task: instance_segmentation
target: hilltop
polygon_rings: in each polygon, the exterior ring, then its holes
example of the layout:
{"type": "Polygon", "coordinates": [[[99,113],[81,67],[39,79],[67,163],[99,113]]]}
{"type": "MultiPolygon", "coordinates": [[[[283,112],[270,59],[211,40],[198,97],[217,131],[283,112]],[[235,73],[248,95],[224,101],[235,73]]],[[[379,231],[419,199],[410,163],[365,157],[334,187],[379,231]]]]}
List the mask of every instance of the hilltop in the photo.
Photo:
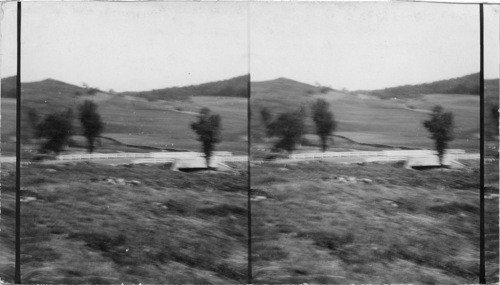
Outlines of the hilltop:
{"type": "Polygon", "coordinates": [[[244,75],[228,79],[195,85],[192,85],[180,87],[172,87],[160,89],[154,89],[150,91],[130,92],[121,92],[122,95],[134,96],[149,100],[149,101],[160,100],[186,100],[193,96],[208,96],[231,97],[248,97],[247,87],[248,85],[248,75],[244,75]]]}

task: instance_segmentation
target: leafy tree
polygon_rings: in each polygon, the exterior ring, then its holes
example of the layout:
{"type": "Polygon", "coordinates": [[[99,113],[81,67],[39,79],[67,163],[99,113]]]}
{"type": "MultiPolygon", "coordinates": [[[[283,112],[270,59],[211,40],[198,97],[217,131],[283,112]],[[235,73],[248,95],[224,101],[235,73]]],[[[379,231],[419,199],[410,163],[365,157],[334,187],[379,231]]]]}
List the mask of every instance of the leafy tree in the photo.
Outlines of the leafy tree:
{"type": "Polygon", "coordinates": [[[263,107],[260,111],[261,119],[266,129],[266,135],[270,136],[269,126],[272,119],[272,115],[267,107],[263,107]]]}
{"type": "Polygon", "coordinates": [[[316,133],[319,137],[321,141],[321,147],[323,152],[326,151],[328,138],[331,134],[336,128],[336,123],[334,117],[332,113],[329,109],[330,105],[328,102],[323,99],[318,99],[311,105],[312,113],[312,117],[316,127],[316,133]]]}
{"type": "Polygon", "coordinates": [[[80,121],[82,125],[83,129],[83,134],[87,140],[87,148],[90,154],[94,151],[95,147],[95,139],[102,133],[104,126],[100,115],[97,111],[97,105],[90,100],[85,100],[82,105],[81,104],[79,108],[80,114],[80,121]]]}
{"type": "Polygon", "coordinates": [[[216,114],[211,114],[210,109],[206,108],[202,108],[198,117],[198,122],[192,122],[191,125],[192,130],[198,135],[198,141],[200,141],[202,145],[202,150],[205,155],[206,163],[208,168],[210,168],[210,160],[212,156],[213,151],[215,148],[215,144],[220,142],[221,124],[221,120],[220,115],[216,114]]]}
{"type": "Polygon", "coordinates": [[[33,133],[36,133],[37,126],[39,122],[40,118],[40,117],[36,109],[29,107],[27,112],[28,120],[29,123],[33,131],[33,133]]]}
{"type": "Polygon", "coordinates": [[[438,154],[440,164],[443,165],[443,159],[444,153],[448,146],[448,142],[454,139],[453,133],[454,125],[454,120],[452,112],[445,112],[442,106],[437,105],[433,108],[432,113],[430,119],[423,122],[424,127],[431,133],[431,137],[435,143],[435,148],[438,154]]]}
{"type": "Polygon", "coordinates": [[[37,126],[36,137],[46,139],[44,143],[41,146],[41,151],[43,152],[52,151],[58,155],[68,143],[69,139],[73,132],[73,127],[72,123],[73,119],[73,113],[72,109],[68,109],[67,111],[63,112],[50,114],[45,117],[37,126]]]}
{"type": "Polygon", "coordinates": [[[291,152],[296,149],[296,145],[300,140],[305,130],[304,117],[305,109],[301,109],[297,111],[287,112],[281,114],[269,124],[269,134],[272,136],[276,136],[280,139],[275,143],[275,148],[282,149],[291,152]]]}

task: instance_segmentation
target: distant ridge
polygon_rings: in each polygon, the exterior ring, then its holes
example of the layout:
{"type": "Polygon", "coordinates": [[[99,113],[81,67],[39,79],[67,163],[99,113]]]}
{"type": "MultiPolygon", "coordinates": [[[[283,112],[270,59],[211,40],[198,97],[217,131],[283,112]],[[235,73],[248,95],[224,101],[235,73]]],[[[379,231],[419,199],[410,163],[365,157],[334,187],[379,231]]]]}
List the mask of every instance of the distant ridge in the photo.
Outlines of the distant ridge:
{"type": "Polygon", "coordinates": [[[128,92],[119,93],[122,95],[141,97],[150,101],[159,100],[186,100],[192,96],[209,96],[232,97],[248,97],[248,89],[247,91],[249,75],[243,75],[235,77],[229,79],[195,85],[192,85],[180,87],[172,87],[160,89],[154,89],[150,91],[128,92]]]}
{"type": "MultiPolygon", "coordinates": [[[[402,99],[418,95],[429,94],[454,94],[479,95],[479,72],[467,75],[445,80],[441,80],[427,83],[412,85],[406,85],[387,88],[374,90],[360,90],[350,92],[352,93],[359,93],[377,96],[384,99],[391,98],[397,98],[402,99]]],[[[499,79],[490,79],[485,81],[485,90],[494,89],[498,89],[499,79]]]]}

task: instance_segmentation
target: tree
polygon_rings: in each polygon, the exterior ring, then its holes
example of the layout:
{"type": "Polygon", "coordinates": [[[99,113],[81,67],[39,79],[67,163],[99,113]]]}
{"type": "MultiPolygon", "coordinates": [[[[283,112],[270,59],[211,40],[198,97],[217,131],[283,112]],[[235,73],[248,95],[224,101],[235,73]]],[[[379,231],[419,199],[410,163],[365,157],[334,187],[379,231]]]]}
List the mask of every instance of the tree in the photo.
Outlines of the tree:
{"type": "Polygon", "coordinates": [[[287,112],[281,114],[269,124],[269,134],[272,136],[276,136],[280,138],[275,144],[275,148],[282,149],[291,152],[295,150],[297,142],[299,142],[305,130],[304,117],[305,112],[303,108],[297,111],[287,112]]]}
{"type": "Polygon", "coordinates": [[[210,168],[210,160],[212,156],[213,151],[215,148],[215,144],[220,142],[221,122],[220,115],[216,114],[211,114],[210,109],[206,108],[202,108],[198,117],[198,122],[192,122],[191,125],[192,130],[198,135],[198,141],[200,141],[202,145],[202,150],[205,155],[206,165],[207,163],[207,168],[210,168]]]}
{"type": "Polygon", "coordinates": [[[72,123],[73,119],[73,114],[72,109],[68,109],[67,111],[63,112],[50,114],[45,117],[43,121],[37,124],[36,135],[37,138],[43,138],[47,140],[42,144],[41,149],[42,152],[52,151],[58,155],[68,143],[68,141],[71,136],[73,132],[73,127],[72,123]]]}
{"type": "Polygon", "coordinates": [[[95,147],[95,139],[102,133],[104,126],[100,116],[97,110],[97,105],[90,100],[85,100],[82,105],[81,104],[79,108],[80,114],[80,121],[82,125],[83,129],[83,134],[87,140],[87,148],[90,154],[94,151],[95,147]]]}
{"type": "Polygon", "coordinates": [[[443,164],[443,159],[444,153],[448,146],[448,142],[454,139],[453,133],[454,125],[454,120],[452,112],[444,112],[444,108],[438,105],[433,108],[432,113],[430,119],[423,122],[424,127],[431,133],[431,137],[435,143],[435,148],[438,154],[440,166],[443,164]]]}
{"type": "Polygon", "coordinates": [[[332,113],[329,109],[330,105],[328,102],[323,99],[318,99],[311,105],[312,113],[312,117],[316,127],[316,133],[319,137],[321,141],[321,147],[323,152],[326,151],[328,138],[331,134],[336,128],[336,123],[334,117],[332,113]]]}
{"type": "Polygon", "coordinates": [[[32,138],[37,131],[37,126],[40,120],[40,117],[38,113],[35,108],[29,107],[28,106],[27,113],[27,117],[29,125],[30,125],[31,129],[32,132],[30,134],[32,138]]]}
{"type": "Polygon", "coordinates": [[[270,123],[272,120],[272,115],[267,107],[263,107],[260,111],[261,119],[266,129],[266,135],[270,136],[269,131],[269,127],[270,123]]]}

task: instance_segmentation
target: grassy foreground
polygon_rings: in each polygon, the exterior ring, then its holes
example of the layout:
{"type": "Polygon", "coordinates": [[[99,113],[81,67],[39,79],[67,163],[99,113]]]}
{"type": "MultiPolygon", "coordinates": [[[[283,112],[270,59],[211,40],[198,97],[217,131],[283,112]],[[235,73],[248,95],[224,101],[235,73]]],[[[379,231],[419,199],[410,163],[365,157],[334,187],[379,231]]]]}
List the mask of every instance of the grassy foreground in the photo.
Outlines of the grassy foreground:
{"type": "Polygon", "coordinates": [[[85,284],[156,283],[245,283],[247,278],[247,171],[182,173],[171,171],[160,166],[109,166],[86,163],[61,165],[30,165],[22,170],[22,198],[21,259],[23,283],[85,284]]]}
{"type": "Polygon", "coordinates": [[[15,253],[15,165],[12,163],[2,163],[0,172],[1,180],[1,191],[0,200],[1,204],[0,223],[0,280],[6,283],[14,283],[15,253]]]}
{"type": "MultiPolygon", "coordinates": [[[[479,271],[479,175],[478,166],[472,163],[461,171],[427,171],[407,170],[396,164],[344,165],[318,161],[284,165],[263,164],[252,167],[252,197],[268,197],[252,203],[252,260],[255,283],[408,283],[441,284],[477,283],[479,271]],[[359,182],[343,182],[335,178],[343,175],[357,178],[359,182]]],[[[487,202],[487,217],[489,234],[487,244],[490,253],[488,257],[488,282],[498,281],[498,232],[498,198],[487,202]]],[[[491,191],[498,193],[498,184],[491,187],[491,191]]]]}

